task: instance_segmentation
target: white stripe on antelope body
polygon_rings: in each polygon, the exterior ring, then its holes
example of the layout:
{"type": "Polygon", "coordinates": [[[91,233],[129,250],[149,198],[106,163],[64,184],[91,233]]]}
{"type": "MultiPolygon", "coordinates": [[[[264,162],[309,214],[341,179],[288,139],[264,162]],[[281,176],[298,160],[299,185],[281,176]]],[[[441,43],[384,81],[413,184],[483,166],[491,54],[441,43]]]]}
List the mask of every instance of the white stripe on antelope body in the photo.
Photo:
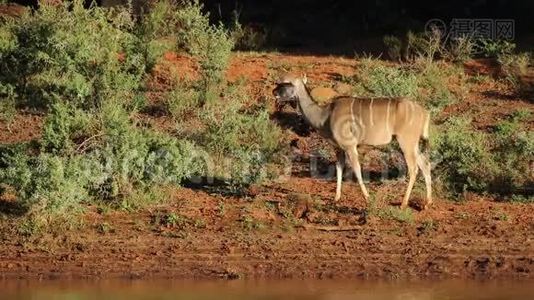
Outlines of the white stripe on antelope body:
{"type": "Polygon", "coordinates": [[[338,97],[330,104],[326,106],[319,106],[311,97],[305,85],[306,80],[294,76],[286,75],[278,83],[273,93],[279,102],[296,100],[300,111],[308,123],[317,130],[325,138],[336,147],[337,158],[336,165],[336,172],[337,182],[335,199],[338,200],[341,196],[342,172],[345,160],[344,152],[346,153],[366,201],[369,195],[363,182],[360,163],[358,157],[358,145],[365,145],[377,146],[387,144],[395,137],[401,148],[407,164],[409,181],[401,206],[403,208],[407,207],[411,192],[419,169],[423,172],[426,186],[426,208],[432,203],[431,186],[431,165],[428,157],[419,151],[419,142],[422,138],[427,146],[430,115],[421,105],[404,98],[368,98],[338,97]]]}

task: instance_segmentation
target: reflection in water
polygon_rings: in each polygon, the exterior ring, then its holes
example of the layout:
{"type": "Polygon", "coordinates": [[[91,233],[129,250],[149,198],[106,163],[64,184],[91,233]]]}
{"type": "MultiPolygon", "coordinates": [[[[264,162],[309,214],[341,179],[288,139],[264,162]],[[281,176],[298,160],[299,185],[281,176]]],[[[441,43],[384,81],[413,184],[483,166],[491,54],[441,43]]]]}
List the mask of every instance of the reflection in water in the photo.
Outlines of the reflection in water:
{"type": "Polygon", "coordinates": [[[334,300],[352,299],[387,300],[428,300],[432,299],[447,300],[464,299],[468,300],[511,299],[515,300],[526,299],[534,299],[534,283],[525,281],[505,282],[467,282],[463,281],[445,282],[411,282],[407,283],[399,282],[323,281],[310,280],[294,281],[225,281],[203,282],[181,281],[43,281],[19,281],[9,280],[0,282],[0,299],[25,299],[54,300],[117,299],[179,299],[206,300],[210,299],[231,300],[254,299],[267,300],[271,299],[334,300]]]}

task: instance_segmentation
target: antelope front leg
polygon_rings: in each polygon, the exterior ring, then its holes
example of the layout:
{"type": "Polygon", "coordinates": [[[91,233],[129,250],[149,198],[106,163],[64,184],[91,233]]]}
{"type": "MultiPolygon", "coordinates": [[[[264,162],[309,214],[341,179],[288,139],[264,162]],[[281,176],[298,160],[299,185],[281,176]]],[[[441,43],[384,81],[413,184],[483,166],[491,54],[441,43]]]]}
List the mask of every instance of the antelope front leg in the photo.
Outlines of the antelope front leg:
{"type": "Polygon", "coordinates": [[[336,192],[335,201],[339,200],[341,196],[341,189],[343,177],[343,171],[345,160],[345,156],[343,151],[337,149],[336,154],[336,182],[337,180],[336,187],[336,192]]]}

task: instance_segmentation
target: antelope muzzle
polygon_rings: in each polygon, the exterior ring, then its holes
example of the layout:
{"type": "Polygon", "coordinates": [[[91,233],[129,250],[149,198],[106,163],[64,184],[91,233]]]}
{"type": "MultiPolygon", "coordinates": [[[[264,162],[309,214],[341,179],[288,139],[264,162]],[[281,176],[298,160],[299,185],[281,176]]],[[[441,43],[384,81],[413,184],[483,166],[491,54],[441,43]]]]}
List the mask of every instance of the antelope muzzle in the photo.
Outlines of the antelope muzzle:
{"type": "Polygon", "coordinates": [[[295,89],[294,85],[290,83],[278,83],[274,90],[273,91],[273,95],[278,103],[282,104],[288,102],[293,102],[297,100],[295,89]]]}

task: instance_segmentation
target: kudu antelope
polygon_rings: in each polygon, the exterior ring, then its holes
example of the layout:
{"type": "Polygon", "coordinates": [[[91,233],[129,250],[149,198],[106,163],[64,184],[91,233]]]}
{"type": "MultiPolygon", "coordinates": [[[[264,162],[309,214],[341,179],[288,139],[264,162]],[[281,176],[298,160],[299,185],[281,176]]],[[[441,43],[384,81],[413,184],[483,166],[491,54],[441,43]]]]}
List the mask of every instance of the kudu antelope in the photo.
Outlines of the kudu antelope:
{"type": "Polygon", "coordinates": [[[427,149],[430,114],[420,105],[404,98],[368,98],[338,97],[330,104],[326,106],[319,106],[312,98],[306,86],[306,78],[301,78],[289,75],[285,75],[278,83],[273,93],[278,102],[297,101],[300,112],[308,123],[313,127],[325,138],[336,147],[336,171],[337,183],[335,201],[339,200],[341,196],[342,173],[345,161],[344,153],[346,153],[365,199],[368,200],[369,195],[363,182],[361,168],[358,156],[358,145],[368,145],[375,146],[389,144],[394,136],[398,142],[403,153],[407,164],[409,181],[401,206],[406,209],[419,167],[423,173],[426,185],[426,200],[425,209],[432,204],[431,185],[431,165],[428,157],[419,151],[419,142],[422,137],[427,149]]]}

